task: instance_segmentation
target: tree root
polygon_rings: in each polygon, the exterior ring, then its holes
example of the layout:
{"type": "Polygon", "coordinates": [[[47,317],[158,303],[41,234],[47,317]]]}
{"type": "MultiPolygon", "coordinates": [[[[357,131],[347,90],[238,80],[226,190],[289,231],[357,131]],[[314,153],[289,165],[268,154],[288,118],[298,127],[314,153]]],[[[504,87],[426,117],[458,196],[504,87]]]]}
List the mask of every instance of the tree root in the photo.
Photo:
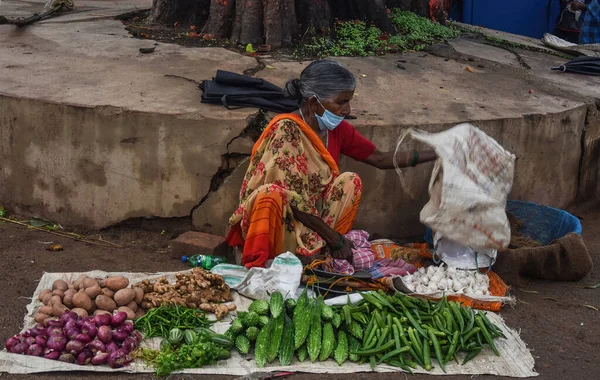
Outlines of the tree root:
{"type": "Polygon", "coordinates": [[[62,13],[67,12],[72,9],[72,2],[70,1],[59,2],[51,8],[41,13],[36,13],[29,17],[25,18],[21,18],[11,19],[4,16],[0,15],[0,25],[14,25],[18,27],[23,27],[29,25],[47,18],[53,17],[57,16],[62,13]]]}

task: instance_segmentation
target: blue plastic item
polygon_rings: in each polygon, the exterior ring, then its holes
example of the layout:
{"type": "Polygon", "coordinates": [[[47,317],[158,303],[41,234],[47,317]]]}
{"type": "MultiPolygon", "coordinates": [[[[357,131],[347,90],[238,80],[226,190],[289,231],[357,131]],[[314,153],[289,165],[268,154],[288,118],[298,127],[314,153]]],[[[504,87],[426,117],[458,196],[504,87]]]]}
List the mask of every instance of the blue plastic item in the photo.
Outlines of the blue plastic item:
{"type": "MultiPolygon", "coordinates": [[[[578,218],[565,211],[550,207],[524,201],[508,200],[507,205],[507,211],[524,224],[518,232],[544,245],[548,245],[553,241],[571,233],[582,234],[582,227],[578,218]]],[[[429,244],[433,244],[433,237],[431,229],[427,226],[425,236],[425,241],[429,244]]]]}
{"type": "Polygon", "coordinates": [[[553,31],[560,12],[560,0],[463,0],[461,3],[460,15],[457,10],[453,10],[454,17],[461,15],[459,21],[464,23],[531,37],[536,38],[542,38],[544,33],[553,31]]]}
{"type": "Polygon", "coordinates": [[[550,207],[523,201],[513,201],[509,200],[507,206],[507,210],[524,224],[518,232],[545,245],[570,233],[582,234],[582,227],[578,218],[565,211],[550,207]]]}

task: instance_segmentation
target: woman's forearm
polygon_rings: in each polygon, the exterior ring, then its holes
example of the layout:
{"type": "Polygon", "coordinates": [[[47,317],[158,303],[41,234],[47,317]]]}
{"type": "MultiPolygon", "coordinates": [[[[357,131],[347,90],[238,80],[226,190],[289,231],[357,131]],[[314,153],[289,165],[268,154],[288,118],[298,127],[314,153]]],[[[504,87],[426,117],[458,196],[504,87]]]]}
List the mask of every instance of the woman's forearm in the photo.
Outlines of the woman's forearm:
{"type": "Polygon", "coordinates": [[[325,223],[322,219],[318,217],[292,208],[294,216],[294,218],[308,228],[315,232],[325,241],[328,246],[334,246],[339,244],[340,238],[340,234],[339,234],[325,223]]]}
{"type": "MultiPolygon", "coordinates": [[[[436,160],[437,156],[434,150],[423,150],[414,152],[416,151],[400,152],[396,155],[396,161],[399,167],[402,168],[436,160]]],[[[394,169],[394,159],[395,151],[383,152],[376,150],[365,162],[373,166],[383,170],[394,169]]]]}
{"type": "MultiPolygon", "coordinates": [[[[405,167],[412,166],[436,160],[437,156],[434,150],[425,150],[421,151],[417,151],[403,152],[404,157],[397,157],[398,166],[405,167]]],[[[395,153],[391,152],[392,158],[395,153]]]]}

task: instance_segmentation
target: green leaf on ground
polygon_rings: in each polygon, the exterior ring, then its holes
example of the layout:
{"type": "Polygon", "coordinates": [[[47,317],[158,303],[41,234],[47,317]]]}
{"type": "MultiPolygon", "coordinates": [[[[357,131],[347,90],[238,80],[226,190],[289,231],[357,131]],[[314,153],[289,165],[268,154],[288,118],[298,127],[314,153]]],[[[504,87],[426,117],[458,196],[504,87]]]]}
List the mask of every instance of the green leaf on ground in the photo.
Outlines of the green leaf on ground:
{"type": "Polygon", "coordinates": [[[8,214],[7,210],[3,207],[0,207],[0,217],[6,217],[7,213],[8,214]]]}
{"type": "Polygon", "coordinates": [[[584,288],[589,289],[593,289],[600,288],[600,283],[598,283],[594,285],[589,285],[584,287],[584,288]]]}
{"type": "Polygon", "coordinates": [[[53,222],[43,218],[39,217],[34,217],[28,221],[29,224],[34,227],[44,228],[50,231],[54,231],[59,229],[60,227],[59,225],[53,222]]]}
{"type": "Polygon", "coordinates": [[[254,50],[252,44],[247,44],[246,48],[246,52],[249,53],[256,53],[256,50],[254,50]]]}
{"type": "Polygon", "coordinates": [[[45,227],[51,225],[55,224],[54,223],[48,220],[42,218],[36,217],[33,218],[29,220],[29,224],[34,227],[45,227]]]}

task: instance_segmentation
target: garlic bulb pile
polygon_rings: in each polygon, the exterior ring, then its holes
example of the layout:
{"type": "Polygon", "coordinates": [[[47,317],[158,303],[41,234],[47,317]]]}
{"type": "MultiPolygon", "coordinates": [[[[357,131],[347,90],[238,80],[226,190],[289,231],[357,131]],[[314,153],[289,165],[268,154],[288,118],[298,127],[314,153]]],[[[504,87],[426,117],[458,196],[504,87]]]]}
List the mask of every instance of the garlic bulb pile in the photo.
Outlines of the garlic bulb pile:
{"type": "Polygon", "coordinates": [[[489,289],[489,276],[480,273],[476,270],[464,270],[443,265],[439,266],[430,266],[426,268],[420,268],[413,275],[409,274],[401,278],[407,287],[415,293],[426,294],[442,292],[450,293],[461,293],[469,295],[490,295],[489,289]]]}

